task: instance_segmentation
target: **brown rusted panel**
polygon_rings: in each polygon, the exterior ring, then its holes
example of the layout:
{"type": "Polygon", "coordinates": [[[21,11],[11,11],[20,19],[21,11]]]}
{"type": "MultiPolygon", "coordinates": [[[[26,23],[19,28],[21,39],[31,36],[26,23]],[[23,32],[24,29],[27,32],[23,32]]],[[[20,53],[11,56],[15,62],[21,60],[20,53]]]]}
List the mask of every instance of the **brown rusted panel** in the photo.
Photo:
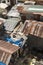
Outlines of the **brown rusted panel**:
{"type": "MultiPolygon", "coordinates": [[[[1,50],[0,51],[0,61],[1,61],[7,65],[9,64],[8,59],[10,55],[10,54],[5,52],[1,50]]],[[[10,56],[10,58],[11,58],[11,57],[10,56]]]]}
{"type": "MultiPolygon", "coordinates": [[[[36,23],[37,23],[35,27],[33,25],[34,30],[35,31],[31,34],[39,37],[42,37],[43,39],[43,22],[40,22],[36,21],[36,23]]],[[[35,25],[35,24],[34,23],[34,25],[35,25]]],[[[33,30],[33,29],[32,28],[32,30],[33,30]]]]}
{"type": "Polygon", "coordinates": [[[18,46],[14,45],[13,45],[10,43],[8,43],[2,40],[0,40],[0,61],[1,61],[7,65],[9,64],[12,54],[17,52],[19,48],[18,46]]]}
{"type": "Polygon", "coordinates": [[[32,20],[26,20],[25,23],[24,27],[22,32],[25,34],[31,34],[36,36],[41,37],[43,38],[43,22],[32,20]]]}
{"type": "Polygon", "coordinates": [[[15,52],[19,49],[19,47],[15,45],[13,45],[10,43],[8,43],[4,41],[0,40],[0,49],[11,54],[15,52]]]}

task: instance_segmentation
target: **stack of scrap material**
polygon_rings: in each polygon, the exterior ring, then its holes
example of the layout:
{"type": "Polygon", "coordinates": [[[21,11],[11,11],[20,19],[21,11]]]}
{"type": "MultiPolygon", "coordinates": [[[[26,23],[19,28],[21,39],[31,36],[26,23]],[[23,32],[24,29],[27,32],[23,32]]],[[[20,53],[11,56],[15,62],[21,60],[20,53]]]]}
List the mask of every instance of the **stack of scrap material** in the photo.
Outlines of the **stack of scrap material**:
{"type": "Polygon", "coordinates": [[[21,32],[23,27],[24,26],[22,22],[20,22],[20,23],[14,30],[10,35],[11,38],[9,38],[6,40],[12,43],[12,44],[16,44],[18,46],[23,47],[27,39],[27,37],[21,32]]]}
{"type": "Polygon", "coordinates": [[[12,54],[18,51],[19,47],[15,45],[13,45],[4,41],[0,40],[0,61],[1,61],[7,65],[11,62],[10,61],[12,54]]]}
{"type": "Polygon", "coordinates": [[[38,21],[26,20],[24,24],[24,28],[23,28],[22,32],[27,35],[30,34],[40,37],[42,37],[43,39],[43,22],[38,21]]]}

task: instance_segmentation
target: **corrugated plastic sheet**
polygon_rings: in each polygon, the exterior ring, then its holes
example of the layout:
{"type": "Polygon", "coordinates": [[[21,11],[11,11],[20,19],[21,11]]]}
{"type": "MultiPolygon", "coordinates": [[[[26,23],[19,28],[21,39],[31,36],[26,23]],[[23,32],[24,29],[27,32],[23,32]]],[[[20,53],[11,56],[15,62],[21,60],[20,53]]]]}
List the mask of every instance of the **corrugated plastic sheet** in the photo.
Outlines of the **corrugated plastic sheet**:
{"type": "Polygon", "coordinates": [[[15,27],[20,20],[19,18],[9,18],[11,19],[7,19],[5,23],[4,22],[5,30],[9,31],[13,31],[15,27]]]}

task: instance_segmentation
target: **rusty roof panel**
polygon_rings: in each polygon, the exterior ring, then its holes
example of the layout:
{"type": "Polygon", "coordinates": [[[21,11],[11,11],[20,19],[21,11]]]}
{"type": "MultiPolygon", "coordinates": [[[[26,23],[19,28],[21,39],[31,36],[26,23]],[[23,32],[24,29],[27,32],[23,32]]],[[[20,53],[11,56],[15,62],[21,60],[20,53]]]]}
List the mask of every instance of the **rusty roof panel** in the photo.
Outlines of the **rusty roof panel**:
{"type": "Polygon", "coordinates": [[[24,24],[25,24],[23,31],[23,33],[27,34],[31,34],[36,36],[41,37],[43,38],[43,22],[32,20],[26,20],[24,24]],[[27,26],[26,23],[26,22],[28,22],[27,26]],[[27,27],[27,28],[26,29],[26,27],[27,27]]]}

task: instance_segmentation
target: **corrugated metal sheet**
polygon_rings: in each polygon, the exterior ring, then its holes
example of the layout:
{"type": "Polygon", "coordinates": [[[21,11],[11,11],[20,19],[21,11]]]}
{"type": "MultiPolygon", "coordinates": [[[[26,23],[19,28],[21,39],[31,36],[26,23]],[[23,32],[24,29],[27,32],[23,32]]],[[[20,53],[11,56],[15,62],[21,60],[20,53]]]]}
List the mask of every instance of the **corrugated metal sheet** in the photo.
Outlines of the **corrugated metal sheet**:
{"type": "Polygon", "coordinates": [[[19,47],[11,44],[4,41],[0,40],[0,61],[1,61],[7,65],[9,64],[12,54],[16,52],[17,50],[18,52],[19,47]]]}
{"type": "Polygon", "coordinates": [[[26,34],[30,34],[43,38],[43,22],[37,21],[32,20],[34,21],[31,20],[26,20],[24,24],[24,28],[22,32],[24,32],[26,34]]]}

